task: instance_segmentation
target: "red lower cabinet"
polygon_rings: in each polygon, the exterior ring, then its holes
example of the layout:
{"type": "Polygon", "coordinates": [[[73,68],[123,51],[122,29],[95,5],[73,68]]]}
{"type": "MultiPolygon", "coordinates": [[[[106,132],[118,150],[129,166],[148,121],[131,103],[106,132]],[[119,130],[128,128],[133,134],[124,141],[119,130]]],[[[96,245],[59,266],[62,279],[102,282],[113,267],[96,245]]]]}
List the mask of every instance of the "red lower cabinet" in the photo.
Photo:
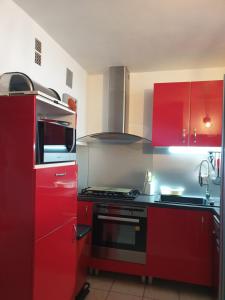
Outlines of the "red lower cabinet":
{"type": "Polygon", "coordinates": [[[213,279],[212,274],[212,217],[211,212],[200,210],[192,210],[169,208],[150,207],[148,210],[148,230],[147,263],[148,275],[154,277],[208,286],[212,286],[213,279]]]}
{"type": "Polygon", "coordinates": [[[77,249],[76,234],[74,226],[76,226],[76,219],[70,220],[70,222],[54,231],[48,235],[36,241],[35,246],[34,288],[34,300],[48,300],[52,299],[57,300],[70,300],[74,299],[76,278],[75,272],[76,268],[76,253],[77,249]]]}

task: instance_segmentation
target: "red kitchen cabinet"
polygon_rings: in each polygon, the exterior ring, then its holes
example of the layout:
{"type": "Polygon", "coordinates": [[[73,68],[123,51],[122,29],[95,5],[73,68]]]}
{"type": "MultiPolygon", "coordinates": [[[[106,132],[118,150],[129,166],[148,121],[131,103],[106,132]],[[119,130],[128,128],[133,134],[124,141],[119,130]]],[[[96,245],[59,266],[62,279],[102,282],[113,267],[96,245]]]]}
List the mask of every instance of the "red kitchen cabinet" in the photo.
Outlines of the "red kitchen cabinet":
{"type": "Polygon", "coordinates": [[[20,300],[28,300],[32,299],[32,282],[33,244],[34,237],[33,232],[33,226],[34,220],[33,216],[34,208],[33,196],[34,190],[33,174],[34,154],[32,150],[34,149],[34,142],[35,124],[34,120],[35,108],[34,96],[22,97],[24,96],[10,97],[0,97],[1,108],[0,111],[0,192],[0,299],[9,300],[15,299],[20,300]]]}
{"type": "Polygon", "coordinates": [[[70,300],[74,299],[76,277],[76,257],[77,253],[76,230],[76,219],[73,220],[52,232],[48,235],[36,241],[35,245],[34,276],[34,300],[47,300],[51,299],[58,300],[66,299],[70,300]]]}
{"type": "Polygon", "coordinates": [[[182,82],[178,83],[156,83],[154,87],[153,120],[152,140],[153,146],[188,146],[189,119],[190,109],[189,101],[190,87],[190,83],[186,82],[182,82]]]}
{"type": "MultiPolygon", "coordinates": [[[[77,167],[75,162],[57,164],[57,168],[54,164],[44,165],[35,165],[36,114],[38,109],[44,106],[45,112],[50,111],[59,116],[70,113],[67,108],[66,112],[58,105],[40,96],[32,95],[18,95],[14,96],[0,96],[1,107],[0,116],[0,233],[0,299],[9,300],[15,299],[20,300],[39,300],[48,299],[72,300],[71,296],[75,291],[76,261],[76,237],[73,226],[76,222],[77,180],[77,167]],[[59,173],[65,173],[65,176],[54,176],[59,173]],[[54,297],[47,297],[53,292],[54,297]],[[65,283],[63,288],[60,282],[65,283]],[[54,293],[52,290],[54,283],[54,293]]],[[[73,118],[73,112],[70,117],[73,118]]]]}
{"type": "Polygon", "coordinates": [[[148,211],[148,235],[147,258],[147,264],[149,276],[165,279],[197,284],[208,286],[212,286],[212,218],[211,213],[201,210],[191,210],[171,208],[161,208],[151,207],[148,211]]]}
{"type": "Polygon", "coordinates": [[[57,167],[36,169],[36,204],[35,208],[36,216],[36,240],[58,227],[67,222],[72,218],[77,216],[77,165],[73,165],[71,166],[61,166],[57,167]]]}
{"type": "Polygon", "coordinates": [[[83,201],[78,201],[78,224],[80,224],[92,226],[93,216],[93,202],[83,201]]]}
{"type": "Polygon", "coordinates": [[[223,81],[205,81],[201,82],[191,82],[190,101],[191,110],[190,119],[190,146],[194,146],[198,145],[205,146],[221,146],[222,120],[222,110],[223,88],[223,81]]]}
{"type": "Polygon", "coordinates": [[[222,116],[223,81],[200,81],[198,82],[159,83],[154,85],[153,123],[152,142],[154,146],[221,146],[222,116]]]}

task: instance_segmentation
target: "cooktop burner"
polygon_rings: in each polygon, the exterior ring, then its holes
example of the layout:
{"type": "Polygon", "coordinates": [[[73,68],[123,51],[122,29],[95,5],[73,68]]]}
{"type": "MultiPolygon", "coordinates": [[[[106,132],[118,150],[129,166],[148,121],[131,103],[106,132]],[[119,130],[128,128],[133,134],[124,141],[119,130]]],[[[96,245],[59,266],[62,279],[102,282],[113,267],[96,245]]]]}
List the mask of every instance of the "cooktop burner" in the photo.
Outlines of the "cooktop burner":
{"type": "Polygon", "coordinates": [[[92,196],[96,198],[123,199],[131,200],[136,198],[135,197],[139,194],[139,191],[136,189],[116,188],[108,187],[90,187],[86,188],[81,191],[81,195],[90,196],[92,196]]]}

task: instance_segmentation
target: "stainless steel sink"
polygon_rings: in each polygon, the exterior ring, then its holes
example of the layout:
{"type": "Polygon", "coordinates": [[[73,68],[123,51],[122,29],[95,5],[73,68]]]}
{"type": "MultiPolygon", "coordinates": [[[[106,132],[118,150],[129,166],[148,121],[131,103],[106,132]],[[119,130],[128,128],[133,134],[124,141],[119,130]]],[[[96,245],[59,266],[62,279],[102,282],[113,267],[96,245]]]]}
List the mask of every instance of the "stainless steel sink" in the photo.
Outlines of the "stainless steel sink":
{"type": "Polygon", "coordinates": [[[176,203],[182,204],[199,205],[205,205],[206,203],[206,199],[199,197],[180,196],[175,195],[161,195],[159,202],[176,203]]]}

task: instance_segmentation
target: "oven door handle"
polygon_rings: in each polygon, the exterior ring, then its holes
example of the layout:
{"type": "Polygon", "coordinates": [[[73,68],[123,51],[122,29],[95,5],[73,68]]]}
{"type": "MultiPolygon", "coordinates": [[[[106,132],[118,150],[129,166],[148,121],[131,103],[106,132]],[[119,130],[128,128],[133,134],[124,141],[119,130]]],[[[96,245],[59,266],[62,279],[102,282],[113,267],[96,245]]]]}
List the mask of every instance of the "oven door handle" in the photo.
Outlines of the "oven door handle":
{"type": "Polygon", "coordinates": [[[139,223],[139,219],[128,218],[116,217],[110,216],[106,216],[98,215],[97,218],[103,220],[108,220],[117,221],[131,223],[139,223]]]}

